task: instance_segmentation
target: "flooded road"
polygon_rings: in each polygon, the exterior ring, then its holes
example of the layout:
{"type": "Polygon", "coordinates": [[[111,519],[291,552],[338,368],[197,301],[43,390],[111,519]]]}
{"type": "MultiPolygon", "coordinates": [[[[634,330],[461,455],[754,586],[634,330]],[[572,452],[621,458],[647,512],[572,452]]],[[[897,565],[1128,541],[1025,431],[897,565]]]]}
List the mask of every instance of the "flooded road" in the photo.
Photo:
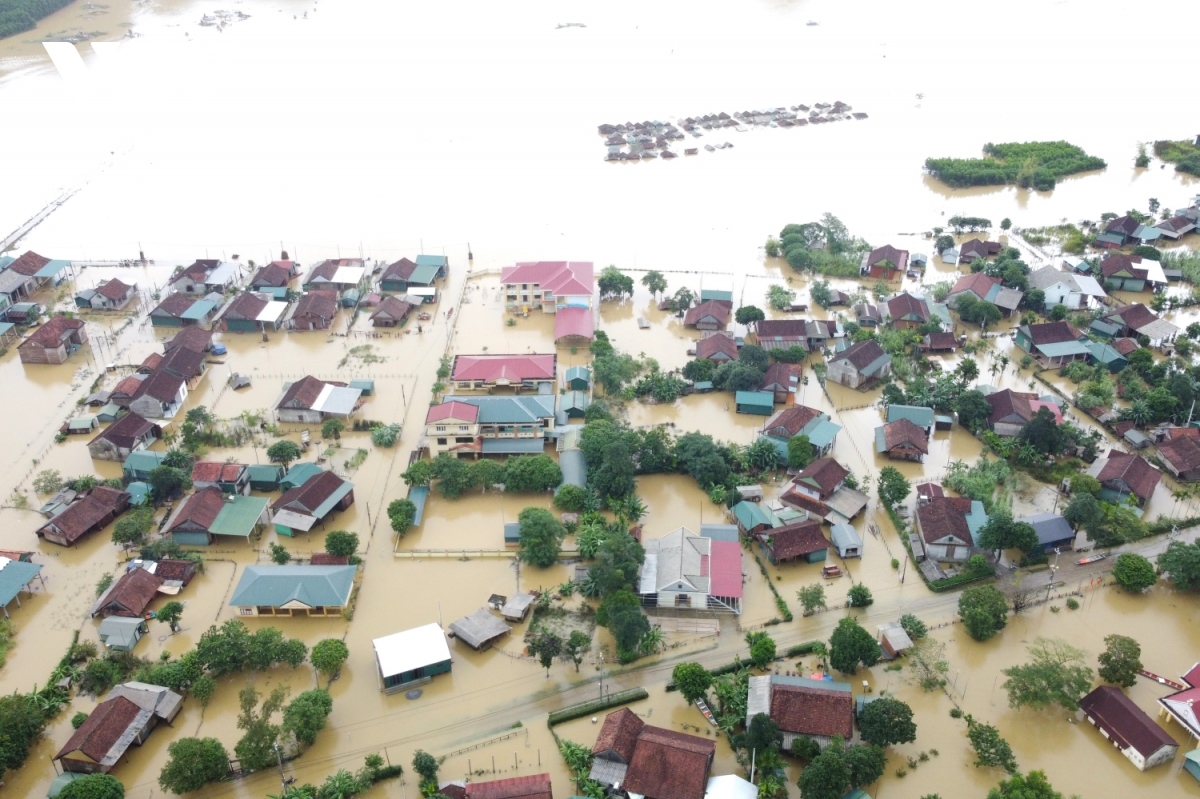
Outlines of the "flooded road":
{"type": "MultiPolygon", "coordinates": [[[[396,543],[381,509],[407,492],[398,476],[419,437],[441,353],[549,351],[553,319],[537,313],[509,324],[498,295],[498,268],[519,260],[568,257],[666,273],[671,288],[728,287],[739,303],[762,304],[771,283],[787,284],[807,303],[812,282],[761,251],[767,235],[830,210],[869,241],[929,253],[932,242],[918,234],[959,213],[1037,226],[1145,206],[1150,196],[1179,207],[1200,182],[1159,167],[1132,169],[1137,140],[1193,135],[1168,84],[1116,70],[1102,50],[1049,48],[1025,33],[1027,13],[1078,40],[1109,34],[1104,6],[1010,4],[975,11],[1007,55],[958,69],[939,43],[957,39],[971,19],[943,0],[871,9],[818,1],[703,9],[685,4],[581,3],[569,12],[589,27],[558,30],[559,4],[314,3],[288,0],[239,3],[251,17],[220,32],[195,24],[211,4],[165,1],[68,6],[33,33],[0,42],[0,98],[13,113],[67,124],[6,125],[6,183],[21,190],[0,193],[0,226],[6,233],[67,187],[84,187],[20,244],[55,258],[114,260],[146,252],[153,267],[89,267],[38,301],[66,308],[72,291],[111,277],[138,283],[147,304],[177,264],[203,257],[266,261],[285,248],[307,267],[326,257],[360,255],[387,261],[424,251],[448,254],[452,271],[431,325],[374,338],[365,315],[341,311],[330,333],[218,334],[228,350],[186,402],[228,418],[269,408],[286,382],[305,374],[377,382],[361,416],[404,427],[394,449],[374,448],[367,434],[346,432],[330,458],[339,471],[360,446],[368,458],[350,473],[357,501],[326,528],[358,532],[365,568],[352,619],[248,620],[251,629],[272,624],[308,643],[345,635],[352,657],[331,689],[335,704],[329,727],[288,773],[312,783],[377,751],[407,766],[416,747],[445,756],[444,779],[551,772],[559,796],[574,794],[544,723],[547,711],[613,690],[645,684],[651,697],[633,707],[652,724],[706,734],[704,719],[663,687],[675,662],[691,658],[716,667],[745,652],[741,633],[777,616],[769,579],[796,614],[796,622],[767,628],[782,647],[828,636],[844,609],[801,618],[795,591],[819,579],[815,565],[768,567],[764,576],[747,550],[744,616],[723,621],[720,636],[668,632],[666,652],[632,667],[612,668],[612,641],[602,629],[581,672],[557,663],[549,676],[523,653],[524,622],[489,653],[453,644],[454,672],[427,684],[417,701],[379,693],[370,640],[435,620],[446,624],[482,606],[491,594],[554,587],[574,576],[571,565],[516,571],[509,557],[413,558],[407,549],[502,549],[502,527],[528,505],[549,507],[548,498],[469,493],[455,502],[432,495],[422,525],[396,543]],[[863,122],[729,134],[736,148],[669,163],[605,164],[596,125],[837,99],[871,115],[863,122]],[[920,175],[927,155],[976,155],[984,141],[1064,138],[1109,161],[1107,171],[1065,179],[1052,194],[998,188],[951,191],[920,175]],[[121,44],[121,60],[86,90],[55,75],[38,37],[82,27],[118,40],[127,21],[142,37],[121,44]],[[1063,101],[1063,84],[1093,84],[1102,76],[1108,93],[1139,93],[1138,112],[1098,119],[1063,101]],[[982,124],[958,122],[982,86],[993,110],[982,124]],[[225,388],[232,371],[252,377],[249,390],[225,388]],[[622,70],[653,77],[634,84],[613,77],[622,70]],[[370,364],[349,351],[371,345],[370,364]]],[[[1023,769],[1045,768],[1057,789],[1092,799],[1147,793],[1200,796],[1178,763],[1139,774],[1085,725],[1007,708],[997,675],[1024,657],[1023,644],[1038,635],[1063,636],[1095,656],[1107,631],[1130,631],[1142,644],[1147,669],[1175,677],[1200,651],[1193,599],[1160,587],[1136,599],[1105,588],[1088,594],[1080,611],[1034,609],[982,646],[944,626],[956,695],[964,710],[1001,727],[1023,769]]],[[[82,435],[56,445],[52,435],[103,373],[108,387],[162,343],[142,314],[88,315],[90,344],[63,366],[22,366],[13,347],[0,358],[0,383],[20,387],[0,403],[19,423],[0,426],[0,495],[17,488],[37,507],[29,481],[39,470],[118,477],[119,464],[90,460],[82,435]]],[[[0,677],[0,691],[26,691],[43,682],[77,631],[95,641],[97,623],[86,618],[98,578],[121,567],[107,529],[69,550],[37,541],[38,514],[6,504],[0,511],[3,546],[35,550],[48,584],[13,613],[18,640],[0,677]]],[[[925,694],[882,665],[853,679],[899,694],[917,711],[918,742],[898,749],[874,794],[910,799],[963,783],[963,795],[983,795],[1002,775],[975,769],[948,697],[925,694]],[[902,758],[935,748],[940,753],[900,779],[902,758]]],[[[904,548],[874,501],[856,523],[866,554],[825,590],[834,606],[857,580],[870,585],[877,602],[861,615],[868,629],[912,611],[934,625],[952,620],[956,595],[932,595],[914,574],[891,567],[904,548]]],[[[872,446],[880,396],[809,381],[798,401],[829,412],[842,427],[833,455],[862,479],[894,464],[911,479],[937,478],[951,461],[974,462],[982,447],[962,430],[936,433],[925,464],[879,462],[872,446]]],[[[246,564],[267,562],[266,547],[277,540],[300,558],[323,548],[318,529],[309,535],[213,545],[205,573],[184,590],[183,631],[172,636],[156,622],[137,654],[151,659],[190,648],[207,626],[233,617],[227,598],[246,564]]],[[[189,699],[173,728],[160,728],[116,770],[132,799],[162,795],[155,782],[171,739],[215,735],[232,750],[239,685],[288,683],[294,695],[318,683],[307,666],[225,678],[208,709],[189,699]]],[[[696,338],[639,286],[631,300],[603,304],[599,324],[623,351],[679,369],[696,338]]],[[[710,394],[625,410],[632,425],[669,424],[742,444],[752,442],[763,418],[733,413],[728,395],[710,394]]],[[[660,475],[638,479],[650,537],[723,518],[690,479],[660,475]]],[[[5,795],[40,796],[54,775],[47,761],[70,734],[69,717],[95,702],[76,696],[21,771],[8,775],[5,795]]],[[[983,382],[1029,390],[1010,336],[977,357],[983,382]]],[[[275,771],[202,791],[204,796],[259,797],[278,789],[275,771]]],[[[271,435],[209,456],[262,463],[271,435]]],[[[1148,514],[1183,514],[1164,479],[1148,514]]],[[[914,290],[961,274],[935,257],[914,290]]],[[[590,746],[597,728],[582,718],[556,732],[590,746]]],[[[374,788],[370,796],[413,797],[412,779],[374,788]]],[[[560,348],[559,368],[588,362],[587,351],[560,348]]],[[[1141,683],[1130,694],[1151,713],[1156,689],[1141,683]]],[[[738,769],[722,739],[713,773],[738,769]]],[[[1170,72],[1189,66],[1170,49],[1157,62],[1170,72]]],[[[1193,308],[1169,317],[1181,326],[1200,318],[1193,308]]],[[[872,286],[834,279],[832,286],[852,293],[872,286]]],[[[84,62],[100,76],[101,60],[84,45],[84,62]]],[[[1069,394],[1064,378],[1041,376],[1069,394]]],[[[960,356],[937,356],[948,371],[960,356]]]]}

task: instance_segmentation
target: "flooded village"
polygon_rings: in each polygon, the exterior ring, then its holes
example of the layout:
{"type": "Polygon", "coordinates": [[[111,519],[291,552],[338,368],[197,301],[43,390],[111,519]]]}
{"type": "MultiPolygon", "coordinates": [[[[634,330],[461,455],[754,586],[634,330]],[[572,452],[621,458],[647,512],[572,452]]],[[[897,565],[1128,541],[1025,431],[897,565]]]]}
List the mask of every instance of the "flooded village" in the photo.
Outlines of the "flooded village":
{"type": "MultiPolygon", "coordinates": [[[[948,124],[969,91],[957,69],[926,71],[914,42],[955,34],[952,25],[888,8],[871,15],[822,3],[753,9],[707,22],[684,6],[574,9],[567,25],[550,4],[463,12],[420,3],[390,8],[283,0],[238,4],[238,25],[197,25],[217,8],[191,2],[135,3],[128,12],[129,53],[188,53],[137,75],[160,92],[139,126],[98,127],[67,154],[10,166],[21,189],[0,197],[7,238],[0,256],[0,379],[10,423],[0,426],[0,607],[0,796],[133,796],[751,799],[971,796],[1200,796],[1195,560],[1200,559],[1200,422],[1196,414],[1200,181],[1158,154],[1134,167],[1139,139],[1190,135],[1170,124],[1171,103],[1148,101],[1145,118],[1105,124],[1053,115],[1050,90],[1028,88],[1028,109],[969,126],[948,124]],[[1065,138],[1106,159],[1108,168],[1060,178],[1053,192],[994,185],[952,189],[919,169],[924,157],[977,154],[978,142],[1065,138]],[[260,114],[263,85],[281,108],[366,109],[354,124],[297,123],[299,134],[224,116],[239,102],[260,114]],[[511,87],[544,81],[548,62],[576,87],[509,127],[511,87]],[[583,138],[597,129],[611,162],[729,148],[684,170],[613,171],[583,138]],[[388,93],[439,124],[386,125],[368,85],[405,75],[388,93]],[[642,94],[613,87],[616,60],[661,78],[642,94]],[[310,55],[331,43],[373,57],[318,67],[310,55]],[[759,54],[763,30],[795,38],[795,51],[759,54]],[[842,97],[855,105],[772,106],[786,97],[842,97]],[[491,65],[417,80],[432,63],[491,65]],[[534,142],[543,160],[509,158],[534,142]],[[713,64],[713,51],[757,54],[713,64]],[[687,116],[698,108],[763,110],[687,116]]],[[[0,92],[13,106],[66,97],[24,40],[0,43],[0,92]]],[[[60,130],[13,130],[13,146],[35,153],[60,130]]],[[[77,28],[71,5],[26,36],[77,28]]],[[[977,65],[997,85],[1024,65],[977,65]]]]}

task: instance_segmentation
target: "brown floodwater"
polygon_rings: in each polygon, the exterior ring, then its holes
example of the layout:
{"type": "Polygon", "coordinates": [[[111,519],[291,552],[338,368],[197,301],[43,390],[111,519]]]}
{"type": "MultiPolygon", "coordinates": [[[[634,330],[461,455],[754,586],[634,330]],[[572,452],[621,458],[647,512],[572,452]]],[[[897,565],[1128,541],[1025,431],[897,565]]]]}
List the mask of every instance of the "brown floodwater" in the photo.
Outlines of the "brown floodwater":
{"type": "MultiPolygon", "coordinates": [[[[548,351],[553,319],[537,312],[510,325],[498,296],[498,269],[517,260],[571,257],[666,273],[671,286],[731,288],[739,302],[762,304],[771,283],[785,283],[807,302],[812,281],[762,253],[762,241],[784,224],[834,212],[858,235],[928,254],[933,243],[919,234],[958,212],[1038,226],[1144,206],[1149,196],[1179,207],[1200,182],[1167,169],[1130,167],[1138,139],[1192,136],[1168,85],[1112,70],[1100,50],[1048,48],[1024,35],[1025,17],[1011,8],[971,10],[1010,50],[1006,59],[975,59],[969,72],[949,67],[936,42],[953,40],[972,19],[944,0],[861,10],[830,2],[756,4],[728,13],[675,4],[583,3],[570,13],[589,28],[553,29],[566,18],[558,5],[321,4],[287,0],[239,3],[252,18],[219,31],[197,25],[206,3],[117,1],[104,6],[71,5],[28,34],[0,42],[0,99],[29,119],[69,119],[67,124],[7,125],[6,144],[23,156],[6,163],[0,214],[10,230],[63,190],[86,185],[21,243],[53,257],[110,260],[145,254],[157,262],[145,268],[87,267],[61,293],[43,292],[38,301],[69,304],[70,292],[112,276],[137,281],[146,295],[164,284],[174,265],[202,257],[266,260],[285,248],[306,265],[339,254],[391,260],[422,251],[448,253],[452,272],[432,323],[375,339],[364,316],[342,311],[330,334],[219,335],[229,350],[187,401],[226,417],[268,409],[286,381],[305,374],[377,381],[361,416],[404,426],[394,450],[376,449],[365,434],[346,433],[330,457],[340,471],[359,446],[370,454],[350,475],[358,501],[330,525],[359,533],[365,565],[353,619],[247,621],[252,628],[273,624],[309,643],[344,634],[352,656],[336,683],[330,728],[287,771],[313,783],[377,750],[406,765],[417,747],[445,756],[444,778],[551,772],[559,796],[574,794],[545,725],[546,711],[609,691],[645,684],[652,696],[633,707],[651,723],[707,734],[701,715],[662,689],[674,663],[687,658],[718,666],[744,650],[742,632],[777,616],[769,579],[797,614],[796,622],[768,628],[783,646],[829,635],[843,609],[800,618],[795,591],[820,579],[815,565],[760,568],[747,551],[744,614],[713,635],[667,632],[667,651],[634,667],[612,668],[612,639],[601,629],[582,671],[556,664],[548,675],[523,654],[524,623],[489,653],[453,645],[454,669],[411,700],[378,692],[370,639],[436,620],[445,624],[481,606],[491,594],[558,586],[573,574],[570,566],[516,571],[507,557],[414,558],[403,549],[502,549],[501,527],[527,505],[549,506],[547,498],[472,493],[454,502],[431,496],[424,524],[397,544],[380,510],[407,491],[398,476],[421,431],[438,361],[453,333],[453,353],[548,351]],[[737,147],[672,163],[606,164],[595,125],[837,99],[871,114],[866,122],[729,135],[737,147]],[[1065,138],[1110,161],[1107,171],[1064,179],[1051,194],[1000,188],[951,191],[920,174],[926,155],[975,155],[984,141],[1065,138]],[[84,91],[56,76],[37,41],[82,27],[116,41],[130,25],[142,37],[123,43],[112,81],[84,91]],[[1085,83],[1101,73],[1110,92],[1139,92],[1139,112],[1096,122],[1062,100],[1062,82],[1085,83]],[[1003,87],[985,126],[953,123],[980,85],[1003,87]],[[660,76],[631,88],[613,69],[660,76]],[[249,390],[224,388],[232,370],[252,377],[249,390]],[[469,246],[479,275],[464,289],[469,246]],[[392,124],[396,105],[421,122],[392,124]],[[772,38],[796,47],[763,47],[772,38]]],[[[1105,588],[1088,595],[1080,611],[1034,609],[987,645],[968,641],[955,626],[941,628],[962,708],[1001,727],[1024,769],[1045,768],[1058,789],[1090,798],[1149,793],[1200,796],[1179,763],[1139,774],[1091,729],[1055,715],[1008,710],[998,676],[1036,635],[1062,636],[1094,656],[1111,630],[1137,636],[1150,670],[1172,676],[1192,665],[1200,648],[1193,600],[1160,587],[1137,599],[1105,588]]],[[[54,445],[53,434],[102,373],[109,387],[164,339],[142,315],[89,315],[90,344],[63,366],[23,366],[12,347],[0,360],[5,410],[20,423],[0,427],[0,494],[19,489],[37,506],[29,481],[40,469],[117,477],[119,464],[89,459],[84,436],[54,445]]],[[[70,550],[38,542],[36,512],[0,508],[2,546],[35,550],[48,582],[13,615],[18,642],[0,675],[0,691],[29,690],[44,681],[76,631],[95,641],[97,624],[86,617],[98,578],[121,567],[106,530],[70,550]]],[[[909,799],[928,793],[983,795],[1002,775],[975,768],[947,696],[924,693],[882,666],[857,676],[914,704],[919,742],[898,748],[874,794],[909,799]],[[940,754],[900,779],[901,758],[934,748],[940,754]]],[[[832,606],[859,580],[870,585],[877,602],[860,615],[868,629],[912,611],[934,625],[952,620],[955,597],[931,594],[913,573],[890,564],[904,552],[886,516],[872,505],[856,522],[866,553],[826,588],[832,606]]],[[[148,658],[189,649],[208,625],[232,618],[227,598],[242,570],[278,539],[298,556],[321,550],[321,530],[309,535],[212,546],[207,571],[179,595],[186,607],[180,634],[155,624],[137,653],[148,658]]],[[[200,733],[236,743],[237,690],[246,680],[299,692],[317,684],[311,667],[226,678],[208,709],[189,701],[173,728],[160,728],[115,771],[136,799],[162,794],[155,783],[172,739],[200,733]]],[[[696,338],[639,286],[632,299],[603,306],[600,323],[620,349],[678,369],[696,338]]],[[[831,412],[843,429],[833,454],[863,479],[883,466],[872,450],[880,396],[809,381],[799,401],[831,412]]],[[[627,408],[632,425],[670,424],[743,444],[751,442],[763,419],[734,413],[725,394],[627,408]]],[[[648,537],[721,519],[722,512],[686,477],[640,477],[648,537]]],[[[78,696],[5,789],[6,796],[40,796],[54,775],[48,760],[70,734],[69,717],[94,701],[78,696]]],[[[936,434],[925,464],[895,464],[911,479],[939,476],[951,461],[978,459],[980,443],[958,430],[936,434]]],[[[1109,23],[1103,8],[1037,5],[1039,25],[1082,39],[1109,23]]],[[[1028,390],[1011,338],[998,338],[978,359],[983,382],[1028,390]]],[[[203,790],[203,796],[262,796],[278,788],[275,771],[203,790]]],[[[923,278],[899,284],[914,291],[961,274],[934,257],[923,278]]],[[[269,438],[207,456],[260,463],[269,438]]],[[[1147,514],[1183,514],[1166,479],[1147,514]]],[[[583,718],[559,727],[561,736],[589,744],[597,727],[583,718]]],[[[1031,485],[1015,497],[1019,507],[1041,508],[1054,501],[1031,485]]],[[[1130,695],[1152,714],[1158,690],[1140,682],[1130,695]]],[[[374,788],[374,796],[415,796],[412,781],[374,788]]],[[[716,773],[738,769],[727,744],[719,742],[716,773]]],[[[1166,71],[1188,68],[1178,53],[1164,52],[1157,62],[1166,71]]],[[[587,363],[587,352],[562,348],[559,366],[587,363]]],[[[871,291],[871,285],[833,279],[834,289],[871,291]]],[[[1181,326],[1200,317],[1191,309],[1170,315],[1181,326]]],[[[1042,376],[1069,394],[1071,384],[1049,371],[1042,376]]],[[[85,44],[79,48],[93,71],[100,63],[85,44]]],[[[961,356],[938,356],[950,370],[961,356]]]]}

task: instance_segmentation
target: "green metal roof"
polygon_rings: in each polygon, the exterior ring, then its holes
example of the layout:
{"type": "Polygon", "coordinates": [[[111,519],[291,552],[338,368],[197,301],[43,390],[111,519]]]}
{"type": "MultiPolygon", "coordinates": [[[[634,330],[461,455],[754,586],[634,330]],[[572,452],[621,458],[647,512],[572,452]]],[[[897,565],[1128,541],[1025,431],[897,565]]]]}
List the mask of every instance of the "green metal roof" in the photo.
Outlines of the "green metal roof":
{"type": "Polygon", "coordinates": [[[52,260],[35,273],[35,277],[44,278],[49,278],[54,277],[60,272],[70,266],[71,262],[67,260],[52,260]]]}
{"type": "Polygon", "coordinates": [[[434,265],[426,265],[418,264],[413,270],[407,281],[408,284],[432,285],[437,277],[439,267],[434,265]]]}
{"type": "Polygon", "coordinates": [[[934,425],[934,409],[927,407],[903,405],[889,405],[886,421],[890,423],[902,419],[906,419],[922,429],[928,429],[934,425]]]}
{"type": "Polygon", "coordinates": [[[555,417],[555,397],[551,395],[498,396],[445,396],[444,401],[454,401],[473,405],[479,408],[478,422],[482,424],[528,424],[555,417]]]}
{"type": "Polygon", "coordinates": [[[106,422],[115,421],[121,409],[117,404],[109,403],[99,409],[96,414],[98,419],[106,422]]]}
{"type": "Polygon", "coordinates": [[[161,465],[167,453],[142,450],[138,450],[131,453],[124,462],[124,471],[129,472],[135,471],[142,472],[148,472],[161,465]]]}
{"type": "Polygon", "coordinates": [[[988,521],[988,516],[981,501],[971,501],[971,511],[965,517],[969,529],[971,533],[972,537],[978,536],[980,531],[988,521]]]}
{"type": "Polygon", "coordinates": [[[309,479],[321,473],[322,470],[320,466],[312,462],[302,462],[294,465],[290,468],[280,482],[283,490],[302,485],[309,479]]]}
{"type": "Polygon", "coordinates": [[[357,388],[362,392],[364,396],[369,396],[374,392],[375,384],[373,379],[355,379],[348,382],[348,388],[357,388]]]}
{"type": "Polygon", "coordinates": [[[515,543],[520,541],[520,522],[504,523],[503,534],[504,543],[515,543]]]}
{"type": "Polygon", "coordinates": [[[356,566],[268,565],[247,565],[229,603],[236,607],[257,606],[280,607],[291,602],[298,602],[309,607],[325,606],[340,607],[348,602],[356,571],[356,566]]]}
{"type": "Polygon", "coordinates": [[[482,452],[486,454],[539,454],[544,451],[545,443],[541,437],[534,438],[488,438],[482,440],[482,452]]]}
{"type": "Polygon", "coordinates": [[[772,392],[760,391],[737,391],[735,394],[735,401],[736,405],[745,405],[757,407],[773,407],[774,403],[774,395],[772,392]]]}
{"type": "Polygon", "coordinates": [[[227,498],[212,524],[209,528],[209,532],[215,535],[227,535],[248,538],[261,518],[268,503],[266,498],[235,495],[232,500],[227,498]]]}
{"type": "Polygon", "coordinates": [[[138,505],[145,503],[151,492],[151,487],[148,483],[141,481],[135,481],[128,484],[125,489],[131,496],[131,504],[138,505]]]}
{"type": "Polygon", "coordinates": [[[590,403],[590,399],[587,394],[581,391],[576,390],[567,392],[563,397],[559,407],[564,410],[573,409],[586,410],[590,403]]]}
{"type": "Polygon", "coordinates": [[[1101,320],[1091,322],[1090,329],[1099,334],[1110,337],[1114,336],[1121,330],[1120,326],[1101,320]]]}
{"type": "Polygon", "coordinates": [[[6,559],[7,561],[0,570],[0,607],[7,606],[30,581],[36,578],[42,568],[41,564],[6,559]]]}
{"type": "Polygon", "coordinates": [[[68,426],[70,430],[91,430],[97,423],[97,418],[94,414],[75,418],[70,421],[68,426]]]}
{"type": "Polygon", "coordinates": [[[745,529],[750,529],[765,523],[771,527],[780,527],[780,521],[770,509],[758,503],[743,501],[733,507],[732,511],[741,526],[745,529]]]}
{"type": "Polygon", "coordinates": [[[733,291],[711,290],[701,290],[700,297],[701,302],[712,300],[724,300],[732,302],[733,298],[733,291]]]}
{"type": "Polygon", "coordinates": [[[1092,341],[1088,343],[1090,353],[1091,357],[1100,363],[1108,364],[1117,361],[1127,361],[1126,357],[1112,347],[1101,342],[1092,341]]]}
{"type": "Polygon", "coordinates": [[[590,371],[588,368],[581,366],[574,366],[568,368],[565,373],[565,379],[569,381],[581,378],[585,380],[590,380],[590,371]]]}
{"type": "Polygon", "coordinates": [[[282,467],[277,464],[256,464],[248,466],[247,471],[248,479],[252,482],[279,482],[282,478],[284,473],[282,467]]]}
{"type": "Polygon", "coordinates": [[[414,262],[419,266],[432,266],[436,268],[444,267],[448,265],[448,258],[443,255],[418,254],[414,262]]]}
{"type": "Polygon", "coordinates": [[[820,449],[831,446],[837,434],[843,428],[827,419],[818,418],[809,423],[801,432],[809,438],[810,444],[820,449]]]}
{"type": "Polygon", "coordinates": [[[1036,345],[1036,349],[1047,357],[1058,357],[1074,355],[1085,355],[1090,354],[1090,349],[1084,342],[1076,341],[1065,341],[1046,344],[1036,345]]]}
{"type": "Polygon", "coordinates": [[[180,319],[198,321],[203,319],[214,311],[216,307],[216,303],[208,300],[198,300],[182,313],[179,316],[180,319]]]}

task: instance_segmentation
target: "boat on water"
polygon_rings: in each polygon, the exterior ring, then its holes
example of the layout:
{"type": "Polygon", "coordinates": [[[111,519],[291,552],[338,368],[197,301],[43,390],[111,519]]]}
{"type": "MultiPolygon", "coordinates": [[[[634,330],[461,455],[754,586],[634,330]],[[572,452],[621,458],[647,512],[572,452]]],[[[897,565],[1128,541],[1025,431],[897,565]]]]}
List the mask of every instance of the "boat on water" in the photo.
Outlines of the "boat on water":
{"type": "Polygon", "coordinates": [[[1107,554],[1102,553],[1081,558],[1076,561],[1077,565],[1084,565],[1099,561],[1107,558],[1107,554]]]}
{"type": "Polygon", "coordinates": [[[698,699],[695,704],[702,713],[708,722],[714,726],[718,725],[711,711],[703,699],[698,699]]]}

